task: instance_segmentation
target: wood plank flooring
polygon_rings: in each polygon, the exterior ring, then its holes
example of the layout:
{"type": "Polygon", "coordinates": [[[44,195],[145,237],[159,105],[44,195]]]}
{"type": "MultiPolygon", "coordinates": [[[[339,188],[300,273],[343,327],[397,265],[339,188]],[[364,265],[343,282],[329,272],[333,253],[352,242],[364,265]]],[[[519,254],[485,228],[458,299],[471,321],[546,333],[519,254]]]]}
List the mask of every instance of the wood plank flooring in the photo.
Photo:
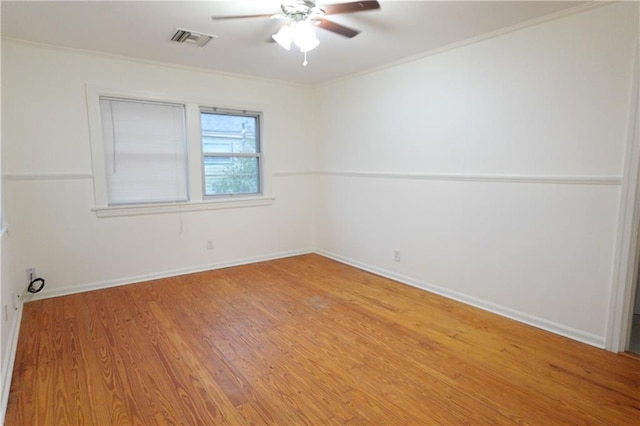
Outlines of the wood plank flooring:
{"type": "Polygon", "coordinates": [[[640,424],[640,360],[590,347],[315,255],[307,255],[33,302],[25,305],[6,419],[6,425],[149,424],[215,425],[220,424],[495,424],[640,424]]]}

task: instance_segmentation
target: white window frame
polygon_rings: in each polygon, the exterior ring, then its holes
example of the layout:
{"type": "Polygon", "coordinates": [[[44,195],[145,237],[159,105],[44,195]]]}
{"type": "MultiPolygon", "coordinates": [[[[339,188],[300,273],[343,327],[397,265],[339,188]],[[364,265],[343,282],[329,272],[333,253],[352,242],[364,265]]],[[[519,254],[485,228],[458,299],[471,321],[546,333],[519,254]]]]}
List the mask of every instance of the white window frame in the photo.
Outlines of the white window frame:
{"type": "Polygon", "coordinates": [[[179,94],[166,94],[108,87],[87,84],[86,91],[92,162],[95,204],[92,209],[98,217],[106,217],[157,214],[230,208],[251,207],[270,205],[275,201],[274,197],[266,195],[269,187],[266,170],[267,164],[264,153],[266,149],[263,134],[264,117],[267,113],[267,107],[263,105],[241,105],[209,99],[200,99],[179,94]],[[109,207],[100,108],[99,97],[110,97],[140,100],[144,101],[172,103],[185,105],[187,141],[188,175],[188,191],[191,199],[185,202],[157,204],[137,204],[109,207]],[[204,197],[203,177],[203,158],[200,123],[200,115],[201,107],[205,108],[216,104],[219,109],[240,111],[245,110],[260,111],[259,135],[261,155],[260,174],[259,178],[261,192],[257,194],[204,197]]]}
{"type": "MultiPolygon", "coordinates": [[[[205,165],[204,163],[205,157],[223,157],[223,153],[209,154],[205,154],[203,145],[201,140],[201,151],[202,159],[201,163],[202,171],[202,194],[203,198],[209,200],[218,199],[226,197],[241,197],[254,196],[263,194],[263,180],[262,138],[262,113],[254,111],[229,109],[214,107],[200,106],[200,114],[206,113],[237,116],[255,117],[257,123],[256,146],[257,150],[256,153],[245,154],[241,153],[233,152],[228,153],[228,157],[243,157],[256,158],[258,163],[258,192],[249,194],[223,194],[207,195],[205,185],[205,165]]],[[[200,137],[204,136],[204,132],[200,128],[200,137]]]]}

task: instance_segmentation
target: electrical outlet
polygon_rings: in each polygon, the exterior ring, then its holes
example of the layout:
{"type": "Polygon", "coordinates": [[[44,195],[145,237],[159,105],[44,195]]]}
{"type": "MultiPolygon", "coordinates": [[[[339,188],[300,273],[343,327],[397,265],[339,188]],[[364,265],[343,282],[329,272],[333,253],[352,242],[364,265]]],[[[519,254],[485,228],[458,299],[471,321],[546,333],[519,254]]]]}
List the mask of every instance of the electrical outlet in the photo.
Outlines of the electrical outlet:
{"type": "Polygon", "coordinates": [[[400,262],[401,259],[400,254],[400,250],[395,250],[393,251],[394,259],[396,262],[400,262]]]}
{"type": "Polygon", "coordinates": [[[214,240],[207,240],[207,245],[206,243],[207,250],[213,250],[214,248],[214,240]]]}
{"type": "Polygon", "coordinates": [[[28,268],[27,270],[26,268],[27,282],[30,283],[31,283],[32,280],[36,278],[36,269],[34,268],[28,268]]]}

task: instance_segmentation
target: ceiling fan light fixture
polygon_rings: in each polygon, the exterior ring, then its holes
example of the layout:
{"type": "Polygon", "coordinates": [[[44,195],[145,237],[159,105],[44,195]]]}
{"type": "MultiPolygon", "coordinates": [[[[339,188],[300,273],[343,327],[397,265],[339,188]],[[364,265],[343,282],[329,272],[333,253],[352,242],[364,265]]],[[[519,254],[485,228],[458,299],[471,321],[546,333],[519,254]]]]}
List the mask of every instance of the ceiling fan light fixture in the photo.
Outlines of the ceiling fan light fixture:
{"type": "Polygon", "coordinates": [[[301,52],[307,52],[313,49],[319,45],[319,41],[316,36],[314,28],[311,22],[304,20],[296,23],[292,31],[293,33],[293,41],[295,45],[299,47],[301,52]]]}
{"type": "Polygon", "coordinates": [[[300,46],[300,51],[304,53],[311,51],[319,45],[319,40],[315,39],[307,42],[302,46],[300,46]]]}
{"type": "Polygon", "coordinates": [[[282,47],[287,50],[290,50],[291,46],[294,37],[291,27],[287,24],[282,27],[276,34],[272,35],[273,40],[274,40],[282,47]]]}

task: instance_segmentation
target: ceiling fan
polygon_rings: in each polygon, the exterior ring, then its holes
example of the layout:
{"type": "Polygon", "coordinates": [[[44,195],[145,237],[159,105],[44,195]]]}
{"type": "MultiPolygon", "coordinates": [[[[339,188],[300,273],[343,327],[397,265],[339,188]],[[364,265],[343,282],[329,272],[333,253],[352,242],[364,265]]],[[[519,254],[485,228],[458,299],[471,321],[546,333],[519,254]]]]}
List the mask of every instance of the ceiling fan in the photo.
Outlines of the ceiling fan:
{"type": "Polygon", "coordinates": [[[269,41],[274,41],[287,50],[294,44],[305,54],[304,67],[308,63],[306,57],[307,52],[318,46],[319,42],[315,33],[314,27],[318,27],[351,39],[360,33],[359,31],[326,19],[325,16],[381,9],[378,0],[370,0],[317,6],[314,0],[290,0],[281,3],[281,13],[271,14],[245,15],[212,17],[213,20],[248,18],[263,18],[278,19],[286,21],[277,33],[272,35],[269,41]]]}

